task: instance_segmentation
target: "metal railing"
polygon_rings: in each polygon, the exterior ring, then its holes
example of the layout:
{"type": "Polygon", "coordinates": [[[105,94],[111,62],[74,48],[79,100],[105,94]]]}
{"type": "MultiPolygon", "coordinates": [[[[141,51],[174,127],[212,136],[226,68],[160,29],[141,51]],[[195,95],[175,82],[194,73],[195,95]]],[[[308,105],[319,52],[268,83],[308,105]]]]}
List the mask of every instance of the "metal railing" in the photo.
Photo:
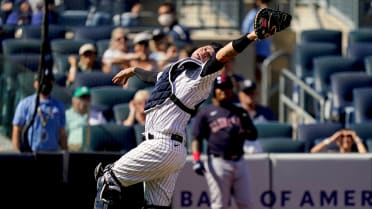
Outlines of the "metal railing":
{"type": "Polygon", "coordinates": [[[290,54],[284,51],[281,50],[276,52],[271,55],[266,59],[264,61],[262,65],[262,71],[261,92],[261,104],[267,106],[272,95],[278,91],[278,90],[277,86],[272,85],[272,74],[271,67],[274,61],[278,60],[279,58],[284,57],[287,59],[287,63],[289,67],[291,62],[291,58],[290,54]]]}
{"type": "Polygon", "coordinates": [[[279,81],[279,122],[287,122],[285,116],[286,111],[286,107],[291,109],[295,111],[300,117],[303,121],[307,120],[309,122],[317,122],[318,120],[312,115],[305,110],[305,95],[310,95],[313,99],[319,103],[319,117],[319,122],[324,122],[325,104],[325,98],[308,85],[294,74],[287,69],[283,69],[280,76],[279,81]],[[299,98],[298,102],[293,101],[290,97],[286,95],[285,90],[287,85],[286,80],[290,80],[291,82],[299,87],[299,98]]]}

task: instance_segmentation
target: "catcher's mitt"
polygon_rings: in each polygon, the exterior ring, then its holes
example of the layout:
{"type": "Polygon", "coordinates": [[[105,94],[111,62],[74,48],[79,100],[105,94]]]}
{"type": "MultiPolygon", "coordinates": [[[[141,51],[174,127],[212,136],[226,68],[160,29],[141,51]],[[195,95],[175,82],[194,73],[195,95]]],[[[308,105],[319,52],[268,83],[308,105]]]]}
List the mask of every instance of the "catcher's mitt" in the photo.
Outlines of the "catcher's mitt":
{"type": "Polygon", "coordinates": [[[256,33],[258,37],[258,39],[263,39],[268,37],[288,27],[290,24],[292,17],[291,15],[285,12],[268,8],[263,8],[257,12],[254,23],[254,28],[256,33]]]}

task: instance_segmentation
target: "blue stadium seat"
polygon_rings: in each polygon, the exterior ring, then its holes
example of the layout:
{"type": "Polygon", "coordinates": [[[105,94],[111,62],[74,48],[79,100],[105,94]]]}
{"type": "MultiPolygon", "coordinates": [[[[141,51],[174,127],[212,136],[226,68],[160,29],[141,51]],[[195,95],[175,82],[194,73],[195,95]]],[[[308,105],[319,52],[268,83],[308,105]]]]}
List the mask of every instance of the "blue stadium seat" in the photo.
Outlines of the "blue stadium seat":
{"type": "Polygon", "coordinates": [[[102,57],[104,53],[106,50],[107,49],[109,48],[110,40],[111,39],[106,39],[104,40],[99,40],[96,42],[97,50],[97,55],[98,57],[102,57]]]}
{"type": "Polygon", "coordinates": [[[370,56],[366,56],[364,60],[365,67],[367,74],[372,75],[372,55],[370,56]]]}
{"type": "Polygon", "coordinates": [[[40,54],[41,50],[41,41],[39,40],[32,40],[12,39],[7,39],[2,42],[2,47],[3,53],[4,55],[19,54],[40,54]]]}
{"type": "Polygon", "coordinates": [[[363,87],[372,87],[372,76],[368,76],[365,72],[341,72],[335,73],[331,76],[331,83],[332,105],[332,115],[334,118],[342,123],[351,122],[347,117],[348,115],[348,109],[352,108],[353,104],[353,89],[363,87]]]}
{"type": "Polygon", "coordinates": [[[303,141],[305,145],[305,150],[306,152],[310,152],[311,148],[315,145],[315,141],[319,139],[323,139],[330,136],[337,131],[343,128],[343,125],[340,123],[313,123],[311,124],[299,124],[297,128],[297,132],[296,137],[299,141],[303,141]]]}
{"type": "Polygon", "coordinates": [[[86,10],[66,10],[62,12],[61,13],[59,19],[59,24],[57,25],[68,26],[85,26],[88,14],[88,11],[86,10]]]}
{"type": "MultiPolygon", "coordinates": [[[[22,32],[21,37],[23,39],[36,39],[40,40],[42,35],[42,27],[39,25],[25,25],[21,27],[22,32]]],[[[66,31],[65,27],[58,25],[49,25],[48,28],[48,39],[49,41],[55,39],[64,39],[65,37],[66,31]]]]}
{"type": "Polygon", "coordinates": [[[113,123],[109,123],[105,124],[95,125],[90,126],[90,138],[88,140],[85,132],[84,134],[83,147],[88,151],[103,151],[120,152],[124,154],[132,149],[137,146],[137,143],[134,128],[131,126],[125,126],[113,123]]]}
{"type": "Polygon", "coordinates": [[[308,78],[313,79],[313,59],[319,57],[329,55],[341,55],[336,45],[329,43],[301,43],[296,45],[295,52],[295,71],[297,76],[302,80],[306,81],[310,84],[307,80],[308,78]]]}
{"type": "Polygon", "coordinates": [[[348,36],[347,44],[360,43],[372,43],[372,28],[356,28],[358,29],[354,29],[348,32],[348,36]]]}
{"type": "Polygon", "coordinates": [[[300,35],[300,42],[303,43],[332,43],[336,45],[338,50],[341,55],[342,53],[342,31],[338,30],[328,29],[306,29],[308,30],[303,30],[300,35]]]}
{"type": "Polygon", "coordinates": [[[283,138],[269,138],[271,139],[260,140],[259,143],[260,143],[262,148],[262,152],[267,153],[304,153],[305,151],[305,145],[303,141],[296,141],[291,139],[283,138]]]}
{"type": "Polygon", "coordinates": [[[351,71],[357,71],[361,69],[357,69],[357,64],[355,59],[349,58],[342,56],[337,56],[339,55],[335,56],[326,56],[318,57],[313,60],[314,70],[315,87],[316,91],[325,96],[329,93],[330,89],[330,78],[333,73],[351,71]]]}
{"type": "Polygon", "coordinates": [[[357,65],[358,69],[366,70],[365,69],[365,58],[372,55],[372,42],[368,42],[364,43],[351,43],[348,45],[347,52],[346,56],[354,59],[357,61],[357,65]]]}
{"type": "Polygon", "coordinates": [[[77,73],[73,84],[72,83],[71,89],[73,90],[80,86],[94,87],[103,86],[117,86],[112,81],[114,74],[108,73],[104,73],[100,71],[94,71],[90,72],[81,72],[77,73]]]}
{"type": "Polygon", "coordinates": [[[129,103],[123,103],[121,104],[117,104],[113,106],[113,112],[115,120],[116,123],[118,124],[122,124],[122,123],[128,116],[130,111],[129,107],[129,103]]]}
{"type": "Polygon", "coordinates": [[[372,85],[371,87],[363,88],[357,88],[353,90],[353,97],[354,117],[354,123],[359,123],[372,122],[372,85]]]}
{"type": "Polygon", "coordinates": [[[106,40],[111,38],[111,33],[114,27],[111,25],[106,25],[104,26],[87,26],[75,27],[71,30],[74,34],[74,39],[77,40],[92,40],[96,42],[100,40],[106,40]]]}
{"type": "Polygon", "coordinates": [[[147,83],[138,78],[139,77],[134,76],[132,77],[128,80],[128,89],[131,89],[136,91],[141,89],[145,89],[154,87],[154,85],[152,84],[147,83]]]}
{"type": "Polygon", "coordinates": [[[265,123],[256,123],[255,126],[257,130],[258,134],[258,139],[262,139],[274,137],[283,137],[292,138],[293,132],[292,134],[293,129],[291,124],[286,123],[274,122],[269,122],[265,123]]]}

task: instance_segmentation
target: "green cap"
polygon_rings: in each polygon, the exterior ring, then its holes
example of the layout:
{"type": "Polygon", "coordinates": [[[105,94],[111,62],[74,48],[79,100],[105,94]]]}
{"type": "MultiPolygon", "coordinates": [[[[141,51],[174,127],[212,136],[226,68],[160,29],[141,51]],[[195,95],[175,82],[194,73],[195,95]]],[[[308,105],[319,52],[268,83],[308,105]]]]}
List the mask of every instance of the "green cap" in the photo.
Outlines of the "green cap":
{"type": "Polygon", "coordinates": [[[87,95],[88,95],[92,94],[90,93],[90,89],[89,88],[85,86],[80,86],[82,87],[78,87],[74,92],[73,97],[79,97],[87,95]]]}

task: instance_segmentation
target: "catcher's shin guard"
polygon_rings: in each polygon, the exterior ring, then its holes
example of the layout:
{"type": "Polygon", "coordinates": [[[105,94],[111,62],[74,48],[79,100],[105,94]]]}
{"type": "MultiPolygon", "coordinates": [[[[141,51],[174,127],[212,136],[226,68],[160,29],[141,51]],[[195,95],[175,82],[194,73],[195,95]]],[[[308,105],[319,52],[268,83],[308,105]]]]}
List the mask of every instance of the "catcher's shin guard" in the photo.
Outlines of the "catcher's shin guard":
{"type": "Polygon", "coordinates": [[[101,164],[99,164],[96,168],[95,173],[95,177],[97,181],[97,192],[94,204],[94,209],[116,209],[121,207],[121,191],[122,191],[120,182],[118,180],[115,176],[111,169],[111,165],[107,166],[103,170],[101,164]]]}

